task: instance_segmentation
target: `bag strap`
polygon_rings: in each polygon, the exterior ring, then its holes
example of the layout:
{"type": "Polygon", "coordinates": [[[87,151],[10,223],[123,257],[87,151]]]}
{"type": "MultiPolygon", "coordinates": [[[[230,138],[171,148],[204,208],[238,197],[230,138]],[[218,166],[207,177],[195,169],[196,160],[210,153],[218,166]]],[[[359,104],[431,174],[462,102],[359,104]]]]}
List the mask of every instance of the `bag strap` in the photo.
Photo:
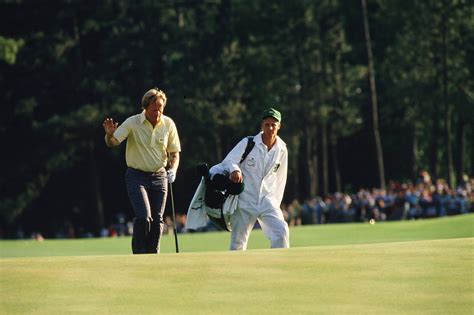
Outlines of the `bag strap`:
{"type": "Polygon", "coordinates": [[[252,136],[248,136],[247,139],[248,140],[247,145],[239,163],[242,163],[246,158],[251,151],[255,145],[255,143],[253,139],[254,137],[252,136]]]}

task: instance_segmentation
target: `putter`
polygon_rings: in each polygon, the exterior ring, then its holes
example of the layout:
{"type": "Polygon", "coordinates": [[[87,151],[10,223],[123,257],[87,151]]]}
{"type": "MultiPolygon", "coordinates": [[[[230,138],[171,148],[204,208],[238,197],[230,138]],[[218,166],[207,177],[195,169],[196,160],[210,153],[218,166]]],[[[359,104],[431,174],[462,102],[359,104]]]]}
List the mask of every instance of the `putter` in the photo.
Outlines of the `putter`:
{"type": "Polygon", "coordinates": [[[173,223],[174,233],[175,243],[176,253],[179,253],[178,239],[177,235],[176,220],[175,211],[173,194],[172,183],[169,183],[170,191],[171,204],[173,219],[173,223]]]}

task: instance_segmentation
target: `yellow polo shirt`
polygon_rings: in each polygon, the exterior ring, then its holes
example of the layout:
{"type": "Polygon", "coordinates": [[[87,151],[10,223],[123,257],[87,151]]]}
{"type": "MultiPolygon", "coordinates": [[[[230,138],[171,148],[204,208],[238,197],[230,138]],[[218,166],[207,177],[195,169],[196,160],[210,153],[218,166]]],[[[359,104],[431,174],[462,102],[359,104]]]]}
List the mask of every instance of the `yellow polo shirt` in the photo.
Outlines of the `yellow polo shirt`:
{"type": "Polygon", "coordinates": [[[181,152],[180,143],[178,133],[174,121],[169,117],[162,115],[158,124],[153,128],[152,124],[147,120],[143,111],[142,113],[127,118],[117,129],[114,133],[114,136],[120,143],[127,138],[126,153],[126,160],[127,166],[136,169],[146,172],[156,172],[167,165],[167,153],[181,152]]]}

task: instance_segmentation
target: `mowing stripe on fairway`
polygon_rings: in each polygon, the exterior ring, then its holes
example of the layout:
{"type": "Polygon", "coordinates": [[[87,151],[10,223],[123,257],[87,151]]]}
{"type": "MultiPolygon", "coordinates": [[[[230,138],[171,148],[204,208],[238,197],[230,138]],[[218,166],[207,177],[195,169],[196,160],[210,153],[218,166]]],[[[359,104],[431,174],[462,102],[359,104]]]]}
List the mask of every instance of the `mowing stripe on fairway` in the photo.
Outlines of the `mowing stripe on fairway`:
{"type": "Polygon", "coordinates": [[[199,252],[168,255],[122,255],[10,258],[0,259],[1,314],[60,314],[83,313],[90,314],[107,313],[130,314],[313,314],[469,314],[473,307],[473,238],[397,242],[373,244],[335,245],[269,250],[252,250],[245,252],[199,252]]]}
{"type": "MultiPolygon", "coordinates": [[[[316,225],[294,227],[290,229],[290,237],[291,247],[298,247],[347,244],[365,244],[387,242],[474,237],[474,214],[470,214],[443,218],[411,221],[384,222],[373,225],[360,223],[316,225]]],[[[115,255],[120,254],[127,255],[131,253],[129,237],[113,238],[80,239],[70,240],[46,240],[42,242],[28,240],[0,241],[0,258],[15,257],[58,256],[97,255],[115,255]]],[[[180,252],[215,251],[228,251],[230,239],[230,232],[213,232],[211,233],[187,233],[179,235],[180,252]]],[[[269,247],[269,242],[260,230],[254,230],[250,236],[249,249],[263,249],[269,247]]],[[[164,235],[162,241],[162,253],[175,253],[173,235],[164,235]]]]}

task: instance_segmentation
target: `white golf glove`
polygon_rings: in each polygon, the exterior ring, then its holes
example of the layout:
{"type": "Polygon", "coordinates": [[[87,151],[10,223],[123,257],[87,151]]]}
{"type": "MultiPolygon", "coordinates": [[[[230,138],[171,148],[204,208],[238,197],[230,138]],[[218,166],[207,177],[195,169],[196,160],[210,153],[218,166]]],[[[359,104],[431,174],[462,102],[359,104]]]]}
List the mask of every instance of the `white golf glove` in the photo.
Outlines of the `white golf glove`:
{"type": "Polygon", "coordinates": [[[173,169],[169,169],[168,171],[167,169],[167,175],[168,181],[169,183],[173,183],[174,182],[176,178],[176,174],[174,170],[173,169]]]}

